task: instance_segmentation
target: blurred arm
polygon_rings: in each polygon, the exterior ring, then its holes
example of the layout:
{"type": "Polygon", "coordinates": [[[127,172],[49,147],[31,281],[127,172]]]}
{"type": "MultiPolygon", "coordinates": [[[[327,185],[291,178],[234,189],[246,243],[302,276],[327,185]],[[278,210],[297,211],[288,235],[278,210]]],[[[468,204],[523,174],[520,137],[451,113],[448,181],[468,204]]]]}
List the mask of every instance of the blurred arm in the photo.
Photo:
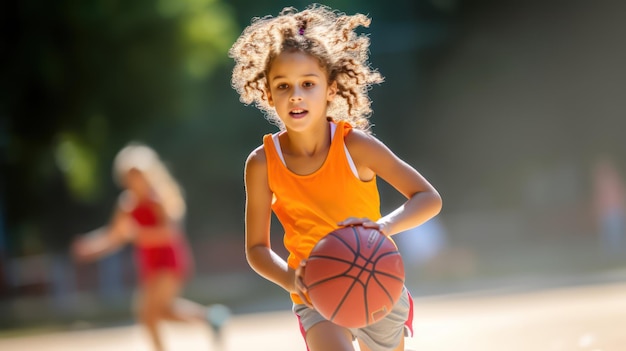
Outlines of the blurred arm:
{"type": "Polygon", "coordinates": [[[130,240],[134,227],[132,220],[129,215],[118,208],[115,213],[109,225],[101,227],[89,232],[78,239],[73,246],[73,254],[80,260],[84,260],[89,261],[98,259],[115,251],[125,244],[130,240]]]}

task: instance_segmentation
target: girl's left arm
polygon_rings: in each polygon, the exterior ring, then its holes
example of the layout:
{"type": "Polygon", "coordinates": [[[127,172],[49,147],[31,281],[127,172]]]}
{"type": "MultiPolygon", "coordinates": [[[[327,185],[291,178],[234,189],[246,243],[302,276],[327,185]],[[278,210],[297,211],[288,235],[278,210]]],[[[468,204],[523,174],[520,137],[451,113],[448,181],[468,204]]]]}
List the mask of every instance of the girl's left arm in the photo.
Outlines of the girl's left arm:
{"type": "Polygon", "coordinates": [[[384,180],[407,198],[407,201],[397,208],[374,222],[369,219],[349,218],[338,225],[350,225],[361,224],[367,227],[377,228],[387,235],[392,235],[413,228],[422,224],[438,214],[442,207],[442,199],[436,189],[413,167],[394,154],[385,144],[373,136],[354,130],[346,136],[346,144],[355,163],[361,179],[367,180],[377,176],[384,180]]]}

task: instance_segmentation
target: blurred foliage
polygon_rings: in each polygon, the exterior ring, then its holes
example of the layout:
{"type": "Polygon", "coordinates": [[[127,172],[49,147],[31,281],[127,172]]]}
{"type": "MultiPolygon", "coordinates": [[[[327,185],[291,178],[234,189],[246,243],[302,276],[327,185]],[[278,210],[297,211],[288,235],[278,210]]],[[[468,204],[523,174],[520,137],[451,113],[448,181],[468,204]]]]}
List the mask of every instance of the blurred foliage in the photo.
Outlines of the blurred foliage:
{"type": "MultiPolygon", "coordinates": [[[[186,191],[189,208],[188,226],[192,235],[225,235],[242,231],[243,198],[242,169],[247,153],[260,142],[262,134],[274,130],[253,107],[242,106],[230,85],[231,63],[226,52],[239,33],[255,16],[275,15],[287,5],[302,9],[310,3],[303,1],[146,0],[132,1],[99,0],[68,1],[23,0],[6,3],[3,22],[6,51],[0,104],[3,189],[2,200],[6,202],[6,236],[11,255],[21,255],[37,246],[39,251],[66,250],[72,237],[107,221],[118,190],[110,177],[112,158],[123,145],[133,140],[143,141],[156,148],[186,191]]],[[[325,3],[347,13],[376,13],[376,21],[368,31],[375,32],[394,22],[413,23],[421,17],[436,18],[448,10],[431,1],[397,1],[392,8],[381,2],[338,0],[325,3]]],[[[416,25],[395,29],[408,32],[407,38],[395,43],[382,39],[373,48],[384,63],[384,51],[405,51],[415,37],[416,25]]]]}
{"type": "MultiPolygon", "coordinates": [[[[220,0],[100,1],[54,1],[23,0],[10,3],[7,9],[10,14],[5,23],[6,47],[9,54],[3,67],[1,111],[6,129],[3,164],[6,189],[8,231],[18,238],[21,222],[32,222],[30,227],[54,245],[69,226],[49,227],[51,205],[94,205],[106,198],[111,189],[109,178],[111,157],[121,146],[134,139],[150,139],[155,128],[173,128],[198,114],[200,93],[196,93],[227,61],[226,52],[238,33],[232,8],[220,0]]],[[[73,211],[51,211],[67,220],[73,211]]]]}

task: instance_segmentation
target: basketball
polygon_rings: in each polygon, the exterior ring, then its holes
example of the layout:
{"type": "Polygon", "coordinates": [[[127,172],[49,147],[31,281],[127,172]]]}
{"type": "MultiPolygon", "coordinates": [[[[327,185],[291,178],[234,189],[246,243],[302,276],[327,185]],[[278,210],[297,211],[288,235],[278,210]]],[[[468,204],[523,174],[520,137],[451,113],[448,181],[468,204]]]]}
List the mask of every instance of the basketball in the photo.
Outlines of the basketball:
{"type": "Polygon", "coordinates": [[[360,328],[374,323],[384,318],[400,298],[404,284],[404,268],[401,256],[393,241],[375,229],[358,226],[341,227],[328,234],[317,243],[312,250],[306,263],[303,281],[308,290],[309,298],[313,306],[322,316],[336,324],[349,328],[360,328]]]}

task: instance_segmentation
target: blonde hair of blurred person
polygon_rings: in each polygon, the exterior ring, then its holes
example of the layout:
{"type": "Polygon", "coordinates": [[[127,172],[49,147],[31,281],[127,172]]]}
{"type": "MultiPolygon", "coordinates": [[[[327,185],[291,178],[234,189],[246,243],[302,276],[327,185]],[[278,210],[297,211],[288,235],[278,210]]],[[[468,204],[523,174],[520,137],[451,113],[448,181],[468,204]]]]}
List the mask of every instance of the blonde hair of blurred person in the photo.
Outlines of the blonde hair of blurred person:
{"type": "Polygon", "coordinates": [[[208,308],[199,304],[179,298],[183,286],[192,271],[192,258],[182,227],[186,207],[181,188],[172,176],[156,152],[148,146],[138,143],[131,143],[118,152],[113,163],[113,174],[116,181],[124,190],[119,196],[112,218],[108,224],[81,237],[74,243],[73,250],[74,256],[81,261],[95,260],[114,252],[127,243],[134,243],[139,286],[136,304],[136,314],[138,319],[146,328],[155,350],[160,351],[165,349],[159,329],[159,322],[166,320],[183,321],[206,320],[208,308]]]}

